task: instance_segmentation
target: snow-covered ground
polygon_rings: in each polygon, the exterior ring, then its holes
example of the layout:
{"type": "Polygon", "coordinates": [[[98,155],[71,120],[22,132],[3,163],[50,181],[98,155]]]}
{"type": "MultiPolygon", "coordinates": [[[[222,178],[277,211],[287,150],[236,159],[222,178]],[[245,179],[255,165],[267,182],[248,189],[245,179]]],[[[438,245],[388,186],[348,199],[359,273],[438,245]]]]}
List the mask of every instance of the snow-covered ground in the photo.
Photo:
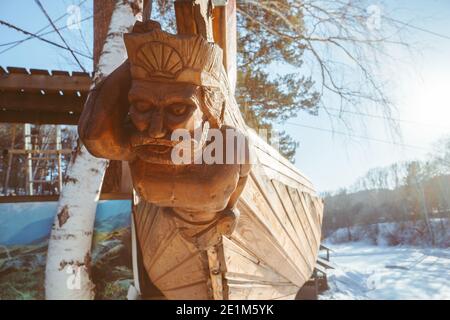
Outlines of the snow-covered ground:
{"type": "Polygon", "coordinates": [[[450,249],[409,247],[403,246],[376,246],[361,242],[350,242],[343,244],[325,244],[335,251],[331,253],[331,260],[336,266],[336,270],[329,270],[328,276],[329,290],[320,295],[319,299],[446,299],[450,299],[450,249]]]}

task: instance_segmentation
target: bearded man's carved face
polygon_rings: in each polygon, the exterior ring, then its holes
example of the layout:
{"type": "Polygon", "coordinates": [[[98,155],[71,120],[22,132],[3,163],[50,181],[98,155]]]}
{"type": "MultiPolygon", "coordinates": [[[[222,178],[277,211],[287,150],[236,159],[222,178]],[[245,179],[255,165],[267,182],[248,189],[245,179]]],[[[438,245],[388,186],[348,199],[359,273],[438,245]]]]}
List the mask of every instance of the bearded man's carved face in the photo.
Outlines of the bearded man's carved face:
{"type": "MultiPolygon", "coordinates": [[[[166,83],[151,81],[144,81],[134,80],[132,84],[128,97],[130,104],[130,108],[129,113],[131,121],[135,129],[131,136],[131,145],[134,151],[141,160],[153,163],[170,164],[170,160],[172,148],[179,141],[172,141],[171,137],[173,132],[178,129],[182,129],[187,130],[193,140],[195,135],[202,136],[204,125],[203,114],[200,107],[201,95],[201,88],[196,85],[185,83],[166,83]]],[[[195,143],[201,144],[200,140],[195,143]]]]}
{"type": "Polygon", "coordinates": [[[222,63],[222,52],[217,45],[206,42],[203,38],[194,36],[174,36],[157,29],[147,33],[136,33],[126,34],[124,38],[130,63],[131,80],[131,87],[128,96],[130,107],[129,113],[131,121],[136,130],[131,136],[131,147],[140,160],[156,164],[171,164],[171,152],[173,148],[179,141],[172,141],[171,136],[175,130],[182,129],[189,131],[191,139],[189,143],[191,151],[204,147],[209,125],[220,129],[223,106],[223,90],[221,81],[222,63]]]}

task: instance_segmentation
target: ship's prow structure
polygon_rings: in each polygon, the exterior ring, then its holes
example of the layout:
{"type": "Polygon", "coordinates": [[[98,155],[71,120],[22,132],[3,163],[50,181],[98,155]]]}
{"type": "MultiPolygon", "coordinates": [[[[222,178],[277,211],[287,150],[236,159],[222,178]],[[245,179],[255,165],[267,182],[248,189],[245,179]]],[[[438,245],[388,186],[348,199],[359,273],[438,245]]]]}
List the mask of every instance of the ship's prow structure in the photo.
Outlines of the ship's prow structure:
{"type": "Polygon", "coordinates": [[[260,138],[250,129],[249,137],[252,142],[256,159],[245,187],[237,204],[240,216],[235,229],[231,235],[222,237],[220,244],[206,250],[200,250],[182,236],[172,215],[165,209],[154,206],[144,201],[139,201],[134,207],[134,217],[145,270],[153,283],[168,299],[294,299],[299,290],[312,275],[316,262],[320,244],[323,202],[316,194],[311,183],[294,166],[260,138]]]}

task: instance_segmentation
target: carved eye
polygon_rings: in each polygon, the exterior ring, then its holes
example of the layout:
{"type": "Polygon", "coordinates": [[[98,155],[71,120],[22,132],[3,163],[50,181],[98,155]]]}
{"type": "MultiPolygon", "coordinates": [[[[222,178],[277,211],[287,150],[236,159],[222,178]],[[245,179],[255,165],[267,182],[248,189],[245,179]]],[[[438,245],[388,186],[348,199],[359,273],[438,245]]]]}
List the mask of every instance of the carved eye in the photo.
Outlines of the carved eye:
{"type": "Polygon", "coordinates": [[[137,102],[133,104],[134,107],[137,111],[144,112],[148,111],[150,107],[147,103],[141,102],[137,102]]]}
{"type": "Polygon", "coordinates": [[[185,114],[189,111],[189,107],[185,105],[175,105],[170,107],[170,113],[176,116],[181,116],[185,114]]]}

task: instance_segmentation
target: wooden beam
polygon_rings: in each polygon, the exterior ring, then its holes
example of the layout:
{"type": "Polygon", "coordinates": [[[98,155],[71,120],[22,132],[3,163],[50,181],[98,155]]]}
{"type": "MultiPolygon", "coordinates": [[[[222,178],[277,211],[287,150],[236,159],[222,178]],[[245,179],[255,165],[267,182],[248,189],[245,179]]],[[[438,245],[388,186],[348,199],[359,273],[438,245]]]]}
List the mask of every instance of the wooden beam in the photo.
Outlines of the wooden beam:
{"type": "MultiPolygon", "coordinates": [[[[10,149],[9,148],[8,153],[13,154],[71,154],[73,150],[69,149],[62,149],[58,150],[54,149],[46,149],[42,150],[32,149],[10,149]]],[[[42,160],[42,158],[38,158],[41,160],[42,160]]]]}
{"type": "Polygon", "coordinates": [[[198,34],[202,36],[210,42],[214,42],[212,23],[212,8],[213,10],[212,0],[175,0],[175,11],[178,34],[198,34]]]}
{"type": "Polygon", "coordinates": [[[193,6],[191,1],[183,1],[177,0],[179,1],[175,1],[175,11],[177,27],[178,34],[196,34],[196,28],[195,23],[193,17],[193,6]]]}
{"type": "Polygon", "coordinates": [[[71,114],[69,113],[43,112],[32,112],[16,111],[0,110],[0,123],[22,123],[45,124],[56,124],[77,125],[80,114],[76,113],[71,114]]]}
{"type": "Polygon", "coordinates": [[[232,90],[235,90],[237,75],[236,57],[237,53],[237,39],[236,0],[221,1],[201,0],[177,0],[175,3],[175,10],[178,34],[200,34],[209,41],[214,41],[222,48],[223,52],[224,65],[227,72],[232,90]],[[213,1],[216,5],[213,9],[213,1]]]}
{"type": "Polygon", "coordinates": [[[61,75],[54,72],[53,75],[37,74],[10,73],[1,75],[0,80],[0,90],[11,91],[23,90],[26,91],[39,91],[43,90],[46,92],[60,92],[58,91],[67,92],[65,91],[74,92],[79,91],[86,94],[89,90],[92,82],[90,77],[88,74],[80,76],[81,75],[61,75]]]}
{"type": "Polygon", "coordinates": [[[102,193],[100,196],[100,200],[131,200],[132,198],[132,193],[102,193]]]}
{"type": "Polygon", "coordinates": [[[153,0],[144,0],[143,2],[143,6],[142,21],[147,21],[151,19],[152,8],[153,0]]]}
{"type": "MultiPolygon", "coordinates": [[[[235,90],[237,75],[237,62],[236,58],[237,54],[237,29],[236,6],[236,0],[229,0],[227,1],[222,1],[222,5],[216,5],[213,10],[213,30],[215,42],[222,48],[224,64],[226,70],[229,78],[230,85],[233,91],[235,90]]],[[[220,4],[217,0],[215,3],[220,4]]]]}
{"type": "Polygon", "coordinates": [[[10,203],[31,202],[42,202],[57,201],[59,197],[58,195],[44,195],[42,196],[36,195],[34,196],[0,196],[0,203],[10,203]]]}
{"type": "MultiPolygon", "coordinates": [[[[58,201],[60,195],[36,195],[32,196],[0,196],[0,203],[10,203],[31,202],[45,202],[58,201]]],[[[132,193],[102,193],[100,196],[100,200],[132,200],[132,193]]]]}
{"type": "Polygon", "coordinates": [[[5,110],[44,112],[66,112],[81,113],[87,96],[84,94],[80,96],[73,94],[68,95],[21,92],[4,91],[0,93],[0,109],[5,110]]]}

